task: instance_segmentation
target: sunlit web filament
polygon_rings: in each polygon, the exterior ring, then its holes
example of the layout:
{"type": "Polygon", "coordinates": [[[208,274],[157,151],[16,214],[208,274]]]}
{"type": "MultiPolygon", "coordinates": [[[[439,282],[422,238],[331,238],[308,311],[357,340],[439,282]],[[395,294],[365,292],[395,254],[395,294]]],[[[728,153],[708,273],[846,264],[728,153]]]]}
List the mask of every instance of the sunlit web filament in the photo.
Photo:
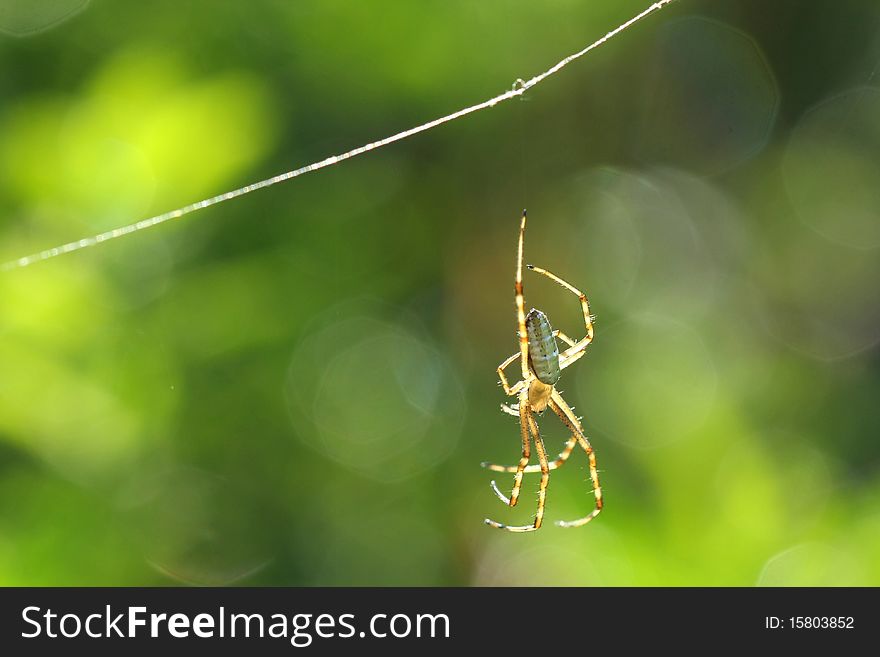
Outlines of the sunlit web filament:
{"type": "Polygon", "coordinates": [[[509,99],[520,96],[526,91],[553,75],[570,63],[606,42],[650,14],[669,4],[674,0],[660,0],[583,49],[565,58],[542,73],[526,81],[517,80],[512,89],[490,99],[383,139],[369,143],[341,154],[332,156],[306,166],[271,177],[222,194],[218,195],[127,225],[61,245],[13,260],[0,265],[0,271],[6,271],[26,266],[149,228],[194,212],[300,176],[341,162],[431,129],[475,112],[492,107],[509,99]]]}

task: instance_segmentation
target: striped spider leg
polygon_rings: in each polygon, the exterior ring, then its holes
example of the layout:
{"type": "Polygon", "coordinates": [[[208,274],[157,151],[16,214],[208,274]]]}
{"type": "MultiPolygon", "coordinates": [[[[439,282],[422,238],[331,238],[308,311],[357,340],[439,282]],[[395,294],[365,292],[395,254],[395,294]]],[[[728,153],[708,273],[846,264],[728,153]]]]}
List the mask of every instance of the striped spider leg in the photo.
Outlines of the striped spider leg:
{"type": "Polygon", "coordinates": [[[593,338],[593,320],[586,297],[582,292],[554,274],[544,269],[527,265],[529,269],[549,278],[578,297],[583,311],[586,335],[577,342],[560,331],[552,329],[545,315],[534,308],[526,316],[522,280],[523,249],[526,215],[525,210],[522,216],[519,236],[515,285],[515,300],[520,350],[504,361],[496,370],[505,394],[518,397],[518,403],[511,405],[501,404],[503,411],[520,419],[522,457],[516,466],[504,466],[484,462],[482,466],[494,471],[514,474],[514,482],[510,497],[504,496],[493,479],[490,486],[501,501],[512,507],[517,505],[524,473],[541,472],[537,511],[532,525],[512,526],[486,519],[487,525],[513,532],[536,531],[542,524],[550,471],[564,464],[576,445],[580,445],[588,457],[592,487],[596,503],[595,508],[589,515],[577,520],[556,523],[564,528],[585,525],[601,511],[603,503],[594,450],[585,435],[580,421],[555,387],[561,375],[561,371],[582,357],[593,338]],[[550,407],[571,433],[563,450],[554,461],[548,462],[543,442],[534,415],[541,412],[550,407]],[[522,379],[511,386],[504,371],[517,360],[521,361],[522,379]],[[534,441],[539,463],[528,466],[531,454],[530,440],[534,441]],[[569,347],[560,354],[555,338],[562,340],[569,347]]]}

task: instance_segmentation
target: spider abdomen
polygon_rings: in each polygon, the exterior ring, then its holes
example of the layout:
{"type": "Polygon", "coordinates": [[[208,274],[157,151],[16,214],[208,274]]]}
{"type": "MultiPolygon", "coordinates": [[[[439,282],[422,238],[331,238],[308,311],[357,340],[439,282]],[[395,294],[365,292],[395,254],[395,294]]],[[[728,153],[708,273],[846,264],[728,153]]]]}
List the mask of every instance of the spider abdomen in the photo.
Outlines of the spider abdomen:
{"type": "Polygon", "coordinates": [[[528,314],[525,321],[528,340],[529,358],[531,366],[539,381],[547,385],[553,385],[558,382],[561,375],[558,346],[551,326],[545,314],[536,309],[532,309],[528,314]]]}

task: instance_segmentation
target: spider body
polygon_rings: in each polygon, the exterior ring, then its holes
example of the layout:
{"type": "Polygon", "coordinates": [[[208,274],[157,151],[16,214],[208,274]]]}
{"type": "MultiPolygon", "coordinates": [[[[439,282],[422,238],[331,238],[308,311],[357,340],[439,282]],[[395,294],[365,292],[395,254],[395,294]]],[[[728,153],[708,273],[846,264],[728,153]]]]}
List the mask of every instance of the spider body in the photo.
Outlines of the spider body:
{"type": "Polygon", "coordinates": [[[509,498],[500,491],[495,481],[490,482],[492,489],[502,502],[512,507],[517,504],[524,473],[541,473],[537,511],[532,525],[513,526],[486,519],[487,525],[513,532],[525,532],[537,530],[542,524],[550,471],[564,464],[576,446],[580,446],[587,455],[595,507],[590,514],[577,520],[556,523],[564,527],[574,527],[586,524],[598,515],[603,506],[602,492],[599,483],[595,453],[581,426],[580,420],[555,387],[561,376],[561,371],[582,357],[593,338],[593,318],[585,295],[567,282],[546,270],[528,265],[528,269],[549,278],[579,298],[587,335],[576,342],[560,331],[553,329],[544,313],[533,308],[526,316],[522,278],[523,246],[527,216],[524,210],[521,219],[514,290],[520,351],[504,361],[497,369],[501,384],[506,394],[518,398],[518,403],[510,405],[502,404],[502,411],[519,418],[522,443],[522,457],[516,466],[506,466],[487,463],[481,464],[492,471],[514,473],[514,484],[509,498]],[[555,413],[571,433],[564,449],[554,461],[549,462],[535,417],[548,408],[555,413]],[[518,359],[520,363],[522,379],[513,385],[509,384],[504,370],[518,359]],[[529,465],[532,441],[540,463],[529,465]],[[559,351],[557,338],[568,346],[563,352],[559,351]]]}
{"type": "Polygon", "coordinates": [[[539,381],[544,384],[551,386],[555,385],[560,378],[561,372],[559,365],[559,350],[553,330],[546,315],[538,309],[532,309],[526,317],[526,327],[528,339],[529,363],[530,367],[539,381]]]}

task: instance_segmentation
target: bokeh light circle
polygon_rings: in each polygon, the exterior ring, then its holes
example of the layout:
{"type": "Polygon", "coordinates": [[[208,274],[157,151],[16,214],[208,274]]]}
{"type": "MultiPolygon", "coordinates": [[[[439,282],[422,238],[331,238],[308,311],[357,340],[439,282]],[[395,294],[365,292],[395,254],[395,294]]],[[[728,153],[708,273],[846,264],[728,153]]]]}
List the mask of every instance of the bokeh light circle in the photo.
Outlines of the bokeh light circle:
{"type": "Polygon", "coordinates": [[[865,568],[858,556],[845,550],[826,543],[810,542],[793,546],[774,555],[765,563],[756,582],[757,586],[777,587],[782,586],[858,586],[865,584],[865,568]]]}
{"type": "Polygon", "coordinates": [[[643,115],[638,131],[637,152],[644,161],[654,164],[669,164],[708,174],[724,171],[751,157],[766,146],[776,117],[779,97],[776,81],[760,48],[748,35],[726,24],[700,17],[691,17],[667,23],[658,39],[648,83],[643,85],[643,115]]]}
{"type": "Polygon", "coordinates": [[[382,315],[389,310],[378,301],[342,305],[320,317],[298,345],[289,366],[286,391],[294,431],[307,444],[343,466],[382,481],[400,480],[435,466],[449,455],[457,442],[463,421],[465,403],[459,380],[444,355],[414,328],[403,322],[386,320],[382,315]]]}
{"type": "Polygon", "coordinates": [[[249,529],[254,520],[256,502],[242,491],[222,478],[195,467],[175,465],[170,467],[145,468],[130,480],[118,496],[118,504],[129,527],[133,541],[142,551],[145,559],[154,569],[176,582],[204,586],[225,586],[247,578],[259,572],[271,561],[271,557],[249,529]]]}
{"type": "MultiPolygon", "coordinates": [[[[722,260],[695,224],[694,213],[704,214],[704,198],[695,198],[695,191],[684,184],[692,178],[671,171],[639,172],[603,167],[578,176],[573,185],[576,220],[570,221],[565,244],[559,256],[571,272],[572,281],[578,283],[594,303],[594,311],[600,321],[610,309],[620,313],[651,312],[685,318],[702,316],[715,298],[719,266],[722,260]]],[[[544,245],[540,250],[553,252],[544,245]]],[[[707,195],[717,202],[717,195],[707,195]]],[[[698,190],[705,192],[705,185],[698,190]]]]}
{"type": "Polygon", "coordinates": [[[53,28],[66,21],[82,11],[88,6],[90,0],[4,0],[0,5],[0,32],[17,37],[25,37],[40,33],[53,28]]]}
{"type": "Polygon", "coordinates": [[[577,373],[578,398],[584,401],[577,408],[583,414],[588,433],[592,427],[606,437],[632,447],[655,448],[689,438],[703,426],[715,401],[718,376],[714,362],[699,333],[692,327],[662,315],[642,314],[631,316],[602,329],[584,360],[589,366],[582,366],[577,373]]]}
{"type": "Polygon", "coordinates": [[[777,340],[800,353],[819,360],[833,361],[852,357],[873,347],[880,339],[880,260],[872,250],[857,250],[828,240],[792,219],[790,228],[764,245],[763,253],[753,259],[756,284],[760,286],[761,294],[754,298],[760,319],[768,332],[777,340]]]}
{"type": "Polygon", "coordinates": [[[880,90],[871,88],[857,88],[823,102],[804,115],[792,131],[782,162],[782,173],[788,195],[800,218],[805,224],[830,241],[856,249],[872,249],[880,246],[880,129],[880,90]]]}

